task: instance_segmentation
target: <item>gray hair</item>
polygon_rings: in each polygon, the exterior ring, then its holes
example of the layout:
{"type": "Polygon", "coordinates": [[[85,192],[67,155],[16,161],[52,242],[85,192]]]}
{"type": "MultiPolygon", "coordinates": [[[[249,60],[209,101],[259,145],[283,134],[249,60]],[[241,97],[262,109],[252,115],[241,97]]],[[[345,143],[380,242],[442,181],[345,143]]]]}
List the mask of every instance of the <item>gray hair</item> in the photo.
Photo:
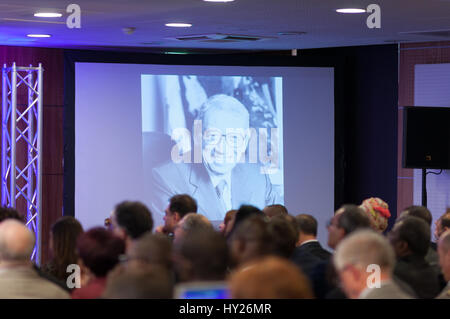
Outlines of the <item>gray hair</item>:
{"type": "Polygon", "coordinates": [[[369,265],[374,264],[379,266],[383,270],[392,271],[395,265],[395,252],[387,239],[380,234],[372,230],[366,229],[368,230],[360,230],[356,231],[345,238],[338,245],[334,257],[334,263],[337,270],[340,271],[348,265],[359,265],[365,268],[369,265]]]}
{"type": "Polygon", "coordinates": [[[218,94],[213,96],[212,96],[202,105],[196,118],[198,120],[203,120],[206,113],[210,110],[214,109],[227,111],[232,113],[240,117],[245,118],[249,121],[249,113],[245,106],[238,100],[234,97],[223,94],[218,94]]]}
{"type": "Polygon", "coordinates": [[[214,230],[214,229],[210,221],[203,215],[196,213],[189,213],[183,217],[182,222],[180,222],[178,226],[186,232],[195,231],[201,231],[205,230],[209,231],[210,230],[214,230]]]}
{"type": "Polygon", "coordinates": [[[30,260],[34,248],[35,240],[33,233],[22,223],[16,220],[8,219],[0,224],[0,258],[2,261],[17,262],[21,262],[30,260]]]}

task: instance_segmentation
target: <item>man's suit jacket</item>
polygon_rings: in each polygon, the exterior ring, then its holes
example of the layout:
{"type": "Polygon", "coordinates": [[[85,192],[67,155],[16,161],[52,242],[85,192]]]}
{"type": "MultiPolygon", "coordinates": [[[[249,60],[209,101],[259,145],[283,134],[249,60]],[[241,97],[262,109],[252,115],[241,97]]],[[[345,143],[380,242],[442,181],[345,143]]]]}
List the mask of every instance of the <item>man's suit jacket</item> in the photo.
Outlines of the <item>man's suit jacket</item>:
{"type": "Polygon", "coordinates": [[[424,257],[413,255],[398,258],[394,271],[394,276],[406,283],[413,289],[418,298],[427,299],[435,298],[439,293],[441,289],[438,278],[439,274],[436,268],[429,265],[429,264],[424,257]]]}
{"type": "Polygon", "coordinates": [[[39,276],[37,272],[31,267],[17,267],[15,268],[1,269],[0,274],[0,299],[69,299],[70,297],[68,293],[55,284],[39,276]]]}
{"type": "Polygon", "coordinates": [[[301,251],[308,251],[308,252],[322,260],[327,260],[331,257],[331,253],[326,250],[322,247],[318,241],[311,241],[313,242],[308,242],[301,245],[297,248],[301,251]]]}
{"type": "Polygon", "coordinates": [[[381,285],[380,288],[372,288],[365,293],[358,299],[414,299],[405,292],[393,281],[390,281],[381,285]]]}
{"type": "MultiPolygon", "coordinates": [[[[223,220],[227,210],[225,206],[220,199],[203,164],[201,163],[174,163],[170,161],[152,170],[152,188],[150,189],[151,203],[151,211],[163,214],[169,200],[173,195],[180,194],[187,194],[196,199],[198,207],[198,213],[202,214],[212,220],[223,220]]],[[[243,204],[250,204],[263,209],[266,205],[278,203],[280,199],[278,194],[273,188],[268,175],[261,174],[259,164],[238,163],[233,169],[231,173],[231,192],[232,208],[237,209],[243,204]]]]}

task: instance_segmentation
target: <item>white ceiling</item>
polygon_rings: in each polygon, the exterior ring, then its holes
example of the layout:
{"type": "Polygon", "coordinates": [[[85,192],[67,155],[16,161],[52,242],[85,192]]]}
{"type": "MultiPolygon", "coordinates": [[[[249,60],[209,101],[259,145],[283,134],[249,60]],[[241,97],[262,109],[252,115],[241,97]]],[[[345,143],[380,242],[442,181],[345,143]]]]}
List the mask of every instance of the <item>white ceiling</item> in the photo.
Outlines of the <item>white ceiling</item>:
{"type": "Polygon", "coordinates": [[[66,2],[59,0],[0,0],[0,45],[42,46],[71,48],[108,47],[181,48],[246,50],[283,50],[340,46],[379,44],[398,42],[418,42],[450,40],[450,32],[442,32],[444,36],[415,35],[410,32],[450,30],[450,0],[270,0],[236,0],[230,3],[210,3],[199,0],[70,0],[66,2]],[[337,14],[334,9],[347,6],[353,2],[364,8],[373,3],[381,6],[381,29],[369,29],[366,25],[368,13],[349,15],[337,14]],[[175,37],[206,34],[225,34],[267,37],[267,39],[255,41],[224,42],[180,41],[175,37]],[[71,2],[81,6],[81,29],[68,29],[65,23],[68,14],[65,9],[71,2]],[[51,9],[64,13],[62,18],[54,19],[33,17],[33,12],[51,9]],[[194,25],[190,28],[168,28],[163,25],[169,22],[186,22],[194,25]],[[29,33],[47,33],[53,36],[48,39],[30,39],[25,36],[29,33]],[[280,35],[279,32],[307,32],[302,35],[280,35]],[[128,27],[136,28],[133,34],[127,34],[122,30],[128,27]]]}

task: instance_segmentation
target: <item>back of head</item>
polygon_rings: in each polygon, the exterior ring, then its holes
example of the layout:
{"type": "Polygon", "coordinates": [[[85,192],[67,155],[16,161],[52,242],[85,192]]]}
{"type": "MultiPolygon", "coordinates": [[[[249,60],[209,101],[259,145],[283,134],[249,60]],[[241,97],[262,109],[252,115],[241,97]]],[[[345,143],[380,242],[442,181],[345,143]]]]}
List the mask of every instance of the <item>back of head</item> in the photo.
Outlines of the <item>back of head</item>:
{"type": "Polygon", "coordinates": [[[191,231],[198,232],[214,230],[212,225],[210,221],[203,215],[195,213],[190,213],[186,215],[185,215],[177,226],[181,228],[185,232],[189,232],[191,231]]]}
{"type": "Polygon", "coordinates": [[[289,261],[278,257],[267,257],[248,264],[244,265],[233,274],[230,278],[230,288],[231,298],[236,299],[300,299],[313,298],[313,294],[307,277],[301,272],[299,268],[289,261]]]}
{"type": "Polygon", "coordinates": [[[173,297],[173,281],[170,272],[164,267],[157,265],[150,265],[135,269],[124,269],[116,274],[116,270],[108,277],[106,286],[102,298],[111,299],[169,299],[173,297]]]}
{"type": "Polygon", "coordinates": [[[23,222],[23,218],[22,218],[17,210],[13,208],[9,207],[2,207],[4,206],[0,207],[0,223],[7,219],[14,219],[23,222]]]}
{"type": "Polygon", "coordinates": [[[155,264],[160,265],[168,269],[171,268],[171,258],[172,244],[170,240],[165,235],[159,234],[146,233],[134,242],[130,247],[127,254],[129,259],[139,261],[140,263],[151,264],[155,264]]]}
{"type": "Polygon", "coordinates": [[[267,217],[271,218],[275,216],[284,215],[288,215],[288,211],[287,211],[286,207],[280,204],[276,204],[267,206],[263,209],[263,212],[267,217]]]}
{"type": "Polygon", "coordinates": [[[198,208],[195,199],[194,199],[190,196],[186,194],[178,194],[180,195],[175,195],[170,198],[169,206],[169,210],[173,213],[177,212],[179,214],[180,218],[183,218],[186,214],[191,213],[196,213],[198,208]]]}
{"type": "Polygon", "coordinates": [[[295,220],[293,216],[287,215],[279,215],[270,219],[268,223],[268,229],[271,237],[271,241],[274,251],[273,251],[276,255],[287,258],[290,258],[295,248],[298,238],[298,231],[295,225],[295,220]]]}
{"type": "Polygon", "coordinates": [[[258,216],[263,217],[265,216],[263,212],[258,208],[254,206],[248,205],[241,205],[237,212],[236,213],[234,220],[234,224],[232,229],[230,233],[230,235],[236,230],[240,223],[241,223],[248,218],[252,216],[258,216]]]}
{"type": "Polygon", "coordinates": [[[86,267],[97,277],[105,277],[109,271],[114,268],[119,261],[119,256],[125,253],[125,242],[111,232],[98,226],[97,228],[93,228],[84,233],[78,238],[77,245],[78,254],[86,267]]]}
{"type": "Polygon", "coordinates": [[[64,216],[59,219],[53,224],[51,229],[52,237],[52,244],[53,248],[52,253],[53,261],[55,268],[55,274],[57,278],[65,278],[67,274],[66,269],[67,265],[72,264],[76,264],[78,260],[78,256],[76,252],[76,245],[78,237],[83,233],[82,225],[74,217],[68,216],[64,216]]]}
{"type": "Polygon", "coordinates": [[[339,271],[350,265],[360,266],[363,269],[372,264],[378,265],[385,272],[392,273],[395,263],[395,254],[393,249],[388,240],[382,235],[372,230],[368,229],[366,230],[359,230],[354,232],[342,240],[338,245],[333,259],[337,270],[339,271]]]}
{"type": "Polygon", "coordinates": [[[133,239],[137,239],[143,234],[147,232],[152,231],[153,225],[153,220],[152,215],[150,211],[145,205],[140,202],[124,201],[126,202],[119,203],[115,208],[114,212],[117,223],[121,228],[125,230],[126,234],[133,239]]]}
{"type": "Polygon", "coordinates": [[[344,205],[338,210],[336,214],[340,214],[338,221],[338,224],[340,228],[344,229],[346,235],[347,235],[358,229],[369,228],[371,227],[371,222],[369,218],[362,209],[355,205],[350,204],[348,205],[344,205]]]}
{"type": "Polygon", "coordinates": [[[408,216],[397,223],[395,225],[391,235],[394,241],[402,241],[406,242],[411,253],[415,255],[424,257],[427,253],[429,248],[431,236],[430,227],[424,220],[417,217],[408,216]]]}
{"type": "Polygon", "coordinates": [[[8,219],[0,223],[0,262],[10,262],[17,263],[26,262],[30,260],[34,248],[35,240],[33,233],[22,223],[14,219],[8,219]]]}
{"type": "Polygon", "coordinates": [[[359,206],[369,218],[371,223],[371,227],[376,231],[380,232],[384,232],[387,228],[389,219],[391,215],[389,209],[388,204],[381,199],[376,197],[372,197],[367,199],[363,201],[361,205],[359,206]]]}
{"type": "Polygon", "coordinates": [[[226,272],[229,261],[228,254],[228,247],[225,238],[221,235],[213,230],[205,230],[201,232],[191,231],[186,234],[183,239],[174,243],[174,265],[182,281],[203,280],[223,280],[226,272]]]}
{"type": "Polygon", "coordinates": [[[308,235],[317,236],[317,229],[318,225],[317,221],[312,215],[304,214],[300,214],[295,217],[297,228],[299,232],[308,235]]]}
{"type": "Polygon", "coordinates": [[[430,211],[426,207],[422,206],[409,206],[401,213],[401,217],[403,218],[407,216],[411,216],[420,218],[424,220],[430,227],[432,223],[432,215],[430,211]]]}

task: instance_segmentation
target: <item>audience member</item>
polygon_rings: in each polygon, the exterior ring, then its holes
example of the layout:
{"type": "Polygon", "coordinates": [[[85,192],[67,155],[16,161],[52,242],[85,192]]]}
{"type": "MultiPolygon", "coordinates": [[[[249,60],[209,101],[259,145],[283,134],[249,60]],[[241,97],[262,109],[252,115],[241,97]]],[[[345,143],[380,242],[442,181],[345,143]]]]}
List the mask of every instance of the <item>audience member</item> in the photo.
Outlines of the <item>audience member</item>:
{"type": "Polygon", "coordinates": [[[263,209],[263,213],[269,218],[271,218],[275,216],[284,215],[288,215],[288,212],[286,207],[280,204],[275,204],[267,206],[263,209]]]}
{"type": "Polygon", "coordinates": [[[214,230],[213,226],[209,220],[203,215],[195,213],[189,213],[182,218],[176,226],[174,232],[174,241],[178,241],[183,239],[187,233],[194,232],[212,231],[214,230]]]}
{"type": "Polygon", "coordinates": [[[328,260],[332,254],[322,247],[317,239],[317,233],[318,225],[317,221],[313,216],[306,214],[300,214],[295,217],[297,227],[299,235],[296,245],[298,247],[298,251],[307,251],[322,260],[328,260]]]}
{"type": "Polygon", "coordinates": [[[54,299],[69,298],[69,294],[58,286],[39,276],[37,272],[33,269],[33,266],[30,260],[34,247],[35,241],[33,233],[22,223],[13,219],[9,219],[0,223],[0,299],[54,299]]]}
{"type": "Polygon", "coordinates": [[[305,274],[309,277],[312,282],[314,281],[314,274],[316,267],[320,267],[323,262],[327,262],[331,255],[328,251],[324,250],[316,239],[317,231],[317,220],[311,215],[302,214],[295,217],[294,221],[297,228],[298,234],[296,242],[296,246],[292,254],[291,259],[294,263],[300,267],[305,274]]]}
{"type": "Polygon", "coordinates": [[[72,299],[95,299],[100,297],[106,285],[106,277],[109,271],[113,269],[119,261],[119,257],[125,253],[125,242],[113,233],[101,227],[97,227],[89,230],[80,236],[77,243],[77,247],[79,258],[79,263],[83,270],[90,274],[90,279],[86,285],[74,290],[72,294],[72,299]]]}
{"type": "Polygon", "coordinates": [[[265,217],[264,213],[258,208],[254,206],[248,205],[241,205],[235,215],[233,226],[229,233],[229,238],[232,234],[243,221],[250,217],[255,215],[258,216],[265,217]]]}
{"type": "MultiPolygon", "coordinates": [[[[399,217],[398,221],[400,221],[408,216],[418,217],[426,222],[431,229],[432,221],[432,215],[430,211],[426,207],[422,206],[410,206],[403,210],[399,217]]],[[[437,268],[440,273],[439,262],[439,258],[436,249],[436,244],[430,241],[430,245],[427,252],[425,258],[430,265],[437,268]]]]}
{"type": "Polygon", "coordinates": [[[243,265],[229,278],[231,298],[236,299],[309,299],[313,298],[313,293],[308,279],[294,264],[287,260],[279,257],[270,256],[243,265]]]}
{"type": "Polygon", "coordinates": [[[394,275],[404,282],[411,286],[415,293],[420,298],[433,298],[440,292],[440,286],[438,278],[439,272],[428,263],[425,259],[429,246],[430,238],[430,229],[427,223],[423,220],[417,217],[406,217],[394,225],[393,229],[388,235],[397,257],[397,263],[394,270],[394,275]]]}
{"type": "Polygon", "coordinates": [[[378,232],[382,233],[386,230],[388,225],[388,221],[391,216],[389,209],[388,204],[381,199],[372,197],[365,200],[362,203],[359,207],[363,209],[363,210],[370,219],[372,229],[378,232]]]}
{"type": "Polygon", "coordinates": [[[105,289],[102,295],[102,298],[107,299],[171,299],[173,296],[173,288],[174,284],[171,274],[166,267],[154,264],[131,269],[119,267],[113,270],[108,277],[105,289]]]}
{"type": "Polygon", "coordinates": [[[9,207],[1,207],[0,205],[0,223],[7,219],[13,219],[23,222],[23,219],[17,210],[13,208],[9,207]]]}
{"type": "Polygon", "coordinates": [[[83,229],[78,220],[70,216],[64,216],[59,219],[52,225],[50,235],[50,242],[51,260],[41,269],[46,273],[54,277],[61,282],[66,283],[67,277],[71,274],[67,272],[67,266],[73,264],[77,264],[78,260],[76,245],[78,237],[83,233],[83,229]]]}
{"type": "Polygon", "coordinates": [[[441,234],[438,244],[438,252],[439,256],[440,264],[444,277],[447,282],[447,286],[443,290],[437,297],[439,299],[450,299],[450,229],[441,234]]]}
{"type": "Polygon", "coordinates": [[[267,222],[262,215],[257,214],[257,215],[248,217],[238,225],[232,233],[229,242],[230,252],[232,265],[235,266],[248,262],[255,259],[263,257],[272,253],[273,249],[267,222]]]}
{"type": "Polygon", "coordinates": [[[152,215],[148,208],[143,204],[139,202],[125,201],[117,204],[111,216],[111,221],[113,232],[119,237],[125,241],[127,248],[131,243],[132,241],[137,239],[145,233],[147,232],[151,232],[153,228],[153,220],[152,215]]]}
{"type": "MultiPolygon", "coordinates": [[[[356,230],[370,228],[371,224],[370,218],[366,214],[363,209],[355,205],[347,204],[337,210],[334,216],[327,225],[328,233],[328,246],[333,249],[348,235],[356,230]]],[[[340,299],[345,297],[344,293],[338,288],[338,278],[332,262],[329,260],[323,262],[314,268],[313,282],[316,298],[340,299]]]]}
{"type": "Polygon", "coordinates": [[[173,253],[173,258],[174,266],[177,277],[181,282],[200,281],[220,281],[224,280],[229,262],[228,248],[224,237],[214,230],[204,230],[200,232],[194,231],[188,232],[181,240],[174,242],[173,253]]]}
{"type": "Polygon", "coordinates": [[[159,265],[168,269],[172,269],[172,242],[167,237],[162,234],[158,234],[146,233],[136,240],[132,244],[127,252],[126,259],[126,268],[134,268],[138,269],[147,265],[159,265]]]}
{"type": "Polygon", "coordinates": [[[371,222],[370,218],[366,215],[364,210],[355,205],[347,204],[338,209],[328,225],[328,244],[330,248],[335,249],[337,245],[344,237],[348,235],[352,232],[358,229],[371,227],[371,222]]]}
{"type": "Polygon", "coordinates": [[[165,214],[164,219],[165,224],[156,228],[156,232],[163,233],[172,237],[176,226],[183,217],[189,213],[197,213],[197,209],[198,209],[196,200],[190,196],[186,194],[182,194],[180,195],[175,195],[170,198],[169,203],[165,210],[165,214]]]}
{"type": "Polygon", "coordinates": [[[344,291],[348,298],[355,299],[409,299],[412,297],[407,294],[397,285],[393,279],[393,271],[395,264],[395,254],[388,240],[383,236],[372,230],[359,230],[351,234],[342,240],[337,247],[333,260],[341,282],[344,291]],[[369,269],[372,264],[380,268],[369,269]],[[379,271],[378,276],[373,271],[379,271]]]}
{"type": "Polygon", "coordinates": [[[298,231],[295,224],[295,218],[289,215],[277,215],[268,220],[268,230],[271,237],[272,248],[275,255],[289,259],[292,255],[295,248],[298,237],[298,231]]]}
{"type": "Polygon", "coordinates": [[[435,230],[434,232],[435,240],[438,241],[441,235],[450,228],[450,208],[448,208],[446,212],[435,222],[435,230]]]}
{"type": "Polygon", "coordinates": [[[223,221],[219,226],[219,230],[223,235],[224,237],[228,237],[229,234],[233,226],[236,213],[237,213],[237,210],[229,210],[226,214],[223,221]]]}

